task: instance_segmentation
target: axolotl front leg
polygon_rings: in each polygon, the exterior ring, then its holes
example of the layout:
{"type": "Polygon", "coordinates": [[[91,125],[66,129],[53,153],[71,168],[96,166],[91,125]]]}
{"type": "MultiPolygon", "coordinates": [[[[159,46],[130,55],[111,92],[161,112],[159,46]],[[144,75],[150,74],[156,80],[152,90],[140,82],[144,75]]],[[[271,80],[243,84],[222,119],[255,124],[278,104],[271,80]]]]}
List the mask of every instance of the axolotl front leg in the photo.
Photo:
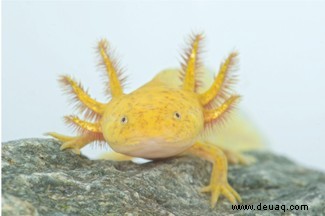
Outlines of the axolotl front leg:
{"type": "Polygon", "coordinates": [[[52,132],[50,132],[45,135],[49,135],[57,139],[62,142],[62,144],[60,148],[62,150],[66,149],[70,149],[76,154],[80,154],[80,149],[81,149],[88,144],[94,141],[102,141],[92,134],[85,134],[77,136],[68,136],[52,132]]]}
{"type": "Polygon", "coordinates": [[[211,192],[211,207],[213,208],[217,202],[220,195],[224,195],[231,203],[236,204],[237,202],[241,202],[241,198],[237,192],[230,186],[227,179],[228,165],[226,156],[220,148],[215,145],[208,143],[203,143],[197,142],[189,149],[184,153],[194,155],[209,161],[213,164],[211,177],[209,185],[201,189],[201,192],[211,192]]]}

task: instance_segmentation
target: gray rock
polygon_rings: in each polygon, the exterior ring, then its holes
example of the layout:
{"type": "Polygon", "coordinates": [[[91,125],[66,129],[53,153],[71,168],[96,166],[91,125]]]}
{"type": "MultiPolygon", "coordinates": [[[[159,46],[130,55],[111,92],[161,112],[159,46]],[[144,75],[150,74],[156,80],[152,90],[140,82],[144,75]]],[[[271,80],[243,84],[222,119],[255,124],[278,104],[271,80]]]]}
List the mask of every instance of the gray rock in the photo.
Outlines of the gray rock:
{"type": "Polygon", "coordinates": [[[243,204],[254,205],[255,210],[232,210],[231,204],[223,197],[219,199],[217,206],[213,209],[209,208],[210,195],[198,192],[199,188],[208,184],[211,166],[208,162],[192,157],[186,157],[157,161],[141,165],[130,162],[92,161],[84,157],[76,155],[68,151],[59,151],[60,143],[52,139],[26,139],[3,143],[2,150],[2,215],[127,215],[252,215],[325,215],[325,174],[302,167],[281,156],[277,156],[271,153],[249,153],[257,158],[257,163],[249,166],[234,165],[229,167],[229,180],[231,184],[242,196],[243,204]],[[262,209],[264,205],[286,205],[284,210],[256,210],[260,205],[262,209]],[[287,210],[291,205],[308,205],[308,210],[287,210]]]}

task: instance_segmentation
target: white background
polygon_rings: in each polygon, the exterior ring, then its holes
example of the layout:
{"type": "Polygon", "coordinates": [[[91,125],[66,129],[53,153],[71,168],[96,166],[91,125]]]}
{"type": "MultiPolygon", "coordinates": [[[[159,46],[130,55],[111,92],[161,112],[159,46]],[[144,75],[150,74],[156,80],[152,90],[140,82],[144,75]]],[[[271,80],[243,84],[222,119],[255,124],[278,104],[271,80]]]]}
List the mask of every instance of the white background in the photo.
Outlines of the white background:
{"type": "Polygon", "coordinates": [[[286,155],[307,166],[325,170],[325,94],[325,4],[320,2],[276,2],[272,3],[244,2],[160,2],[156,3],[144,2],[39,2],[21,2],[3,1],[3,31],[2,68],[3,104],[2,141],[31,137],[42,137],[43,132],[54,131],[68,134],[72,132],[63,124],[62,116],[73,113],[72,108],[67,105],[67,97],[63,96],[57,82],[58,74],[70,74],[79,79],[97,99],[104,100],[102,83],[97,66],[97,59],[94,47],[100,38],[106,37],[116,49],[129,77],[128,91],[133,90],[149,80],[162,69],[179,65],[179,54],[189,33],[204,31],[206,38],[204,59],[207,66],[216,69],[227,54],[235,48],[240,51],[240,82],[237,89],[244,97],[240,106],[250,117],[267,139],[271,149],[281,154],[286,155]]]}

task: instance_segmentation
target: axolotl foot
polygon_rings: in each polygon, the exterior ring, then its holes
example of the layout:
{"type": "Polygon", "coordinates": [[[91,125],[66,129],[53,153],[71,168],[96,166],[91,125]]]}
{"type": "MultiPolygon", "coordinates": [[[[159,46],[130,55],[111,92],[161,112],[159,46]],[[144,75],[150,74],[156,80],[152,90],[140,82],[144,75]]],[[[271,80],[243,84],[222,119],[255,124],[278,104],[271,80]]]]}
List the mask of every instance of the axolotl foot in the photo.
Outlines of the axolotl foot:
{"type": "Polygon", "coordinates": [[[237,204],[235,203],[241,202],[241,198],[239,194],[230,186],[227,179],[228,169],[228,160],[229,160],[223,150],[217,146],[210,143],[203,143],[197,142],[189,149],[188,149],[186,153],[195,155],[212,162],[213,166],[212,167],[212,172],[209,185],[201,189],[201,192],[211,192],[211,208],[213,208],[216,204],[220,195],[224,196],[233,204],[237,204]]]}
{"type": "Polygon", "coordinates": [[[229,182],[223,182],[221,183],[219,182],[215,184],[211,184],[202,188],[201,188],[200,192],[211,192],[211,203],[210,201],[211,208],[213,208],[217,202],[220,195],[224,195],[232,204],[236,204],[241,202],[242,201],[240,195],[227,183],[229,182]]]}
{"type": "Polygon", "coordinates": [[[249,165],[256,162],[256,159],[252,156],[244,155],[241,153],[234,151],[222,148],[222,149],[224,153],[227,158],[229,164],[234,164],[249,165]]]}
{"type": "Polygon", "coordinates": [[[46,135],[52,136],[54,138],[62,142],[62,144],[60,148],[61,150],[70,149],[76,154],[80,155],[80,149],[86,145],[90,142],[94,140],[91,139],[91,137],[83,135],[79,136],[71,137],[73,136],[67,136],[53,132],[50,132],[45,134],[46,135]]]}

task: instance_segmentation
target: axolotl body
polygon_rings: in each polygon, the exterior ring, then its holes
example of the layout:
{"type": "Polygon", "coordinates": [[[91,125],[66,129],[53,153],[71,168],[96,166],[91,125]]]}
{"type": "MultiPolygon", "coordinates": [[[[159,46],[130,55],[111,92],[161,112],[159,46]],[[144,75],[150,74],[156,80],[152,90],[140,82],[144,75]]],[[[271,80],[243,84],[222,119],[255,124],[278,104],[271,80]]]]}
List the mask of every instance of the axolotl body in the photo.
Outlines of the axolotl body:
{"type": "Polygon", "coordinates": [[[227,113],[231,110],[238,101],[239,96],[230,94],[230,87],[233,82],[231,72],[235,65],[237,53],[233,51],[221,65],[220,69],[211,86],[207,91],[198,94],[199,77],[202,72],[202,66],[199,58],[201,46],[202,34],[192,36],[189,48],[184,56],[184,62],[180,71],[174,70],[175,78],[180,78],[181,86],[170,83],[163,74],[159,74],[149,82],[138,89],[128,94],[123,93],[123,78],[108,48],[107,40],[101,40],[98,45],[98,50],[108,77],[108,90],[111,100],[106,103],[99,102],[90,97],[81,85],[68,76],[62,76],[60,80],[66,91],[72,95],[80,112],[84,114],[85,121],[75,116],[65,116],[66,122],[75,126],[78,132],[78,136],[67,136],[52,132],[48,134],[63,142],[61,149],[72,149],[75,153],[79,154],[82,147],[95,141],[106,142],[115,151],[105,154],[105,159],[118,161],[131,160],[135,157],[150,159],[157,159],[183,155],[195,155],[213,163],[211,178],[209,185],[203,188],[201,192],[211,192],[211,207],[215,206],[220,195],[224,195],[233,204],[242,201],[239,195],[229,184],[227,178],[228,158],[240,157],[240,161],[245,161],[238,155],[226,152],[215,144],[201,141],[205,132],[219,122],[223,122],[227,113]]]}

